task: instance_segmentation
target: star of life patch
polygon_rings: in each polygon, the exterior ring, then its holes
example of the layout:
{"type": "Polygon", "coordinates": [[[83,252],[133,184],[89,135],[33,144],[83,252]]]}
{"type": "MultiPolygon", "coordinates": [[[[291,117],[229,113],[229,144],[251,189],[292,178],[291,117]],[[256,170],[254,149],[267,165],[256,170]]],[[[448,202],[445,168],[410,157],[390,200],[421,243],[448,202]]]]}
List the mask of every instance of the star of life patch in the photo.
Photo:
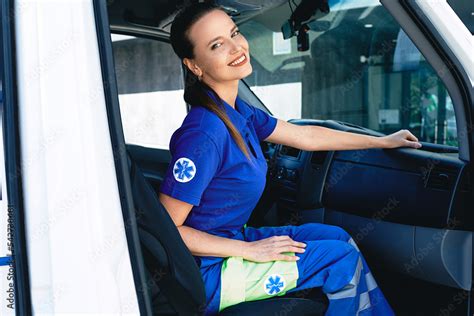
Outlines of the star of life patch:
{"type": "Polygon", "coordinates": [[[176,161],[173,168],[173,175],[176,181],[184,183],[187,182],[191,181],[194,177],[196,173],[196,167],[194,163],[191,159],[184,157],[182,157],[177,160],[176,161]]]}
{"type": "Polygon", "coordinates": [[[264,283],[264,288],[265,292],[269,295],[274,295],[279,293],[284,289],[286,284],[285,280],[283,276],[278,274],[273,274],[269,276],[268,277],[264,283]]]}

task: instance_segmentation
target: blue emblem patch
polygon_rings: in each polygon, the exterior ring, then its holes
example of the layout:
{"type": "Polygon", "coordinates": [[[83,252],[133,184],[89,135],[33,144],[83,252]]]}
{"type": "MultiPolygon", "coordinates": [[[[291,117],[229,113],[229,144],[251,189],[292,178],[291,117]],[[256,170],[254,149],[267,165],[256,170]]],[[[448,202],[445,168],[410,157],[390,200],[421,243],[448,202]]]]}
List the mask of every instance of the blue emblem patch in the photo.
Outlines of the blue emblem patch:
{"type": "Polygon", "coordinates": [[[196,173],[196,167],[192,160],[188,159],[190,158],[183,157],[177,160],[174,165],[173,170],[173,174],[176,181],[184,183],[189,181],[193,179],[196,173]]]}
{"type": "Polygon", "coordinates": [[[265,292],[269,295],[274,295],[279,293],[285,288],[286,284],[285,280],[282,275],[277,274],[273,274],[268,277],[264,283],[264,288],[265,292]]]}

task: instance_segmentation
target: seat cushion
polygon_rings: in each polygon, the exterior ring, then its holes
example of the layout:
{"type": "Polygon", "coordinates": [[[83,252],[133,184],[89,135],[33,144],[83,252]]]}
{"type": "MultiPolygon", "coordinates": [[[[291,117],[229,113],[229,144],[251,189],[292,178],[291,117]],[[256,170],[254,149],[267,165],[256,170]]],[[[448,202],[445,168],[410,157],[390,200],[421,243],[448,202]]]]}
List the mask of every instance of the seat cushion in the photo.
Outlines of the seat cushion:
{"type": "Polygon", "coordinates": [[[327,308],[326,304],[322,301],[320,302],[308,299],[298,298],[276,298],[272,299],[268,299],[241,303],[224,309],[219,315],[225,316],[236,315],[279,315],[282,313],[286,315],[296,315],[300,316],[309,315],[324,315],[327,308]]]}

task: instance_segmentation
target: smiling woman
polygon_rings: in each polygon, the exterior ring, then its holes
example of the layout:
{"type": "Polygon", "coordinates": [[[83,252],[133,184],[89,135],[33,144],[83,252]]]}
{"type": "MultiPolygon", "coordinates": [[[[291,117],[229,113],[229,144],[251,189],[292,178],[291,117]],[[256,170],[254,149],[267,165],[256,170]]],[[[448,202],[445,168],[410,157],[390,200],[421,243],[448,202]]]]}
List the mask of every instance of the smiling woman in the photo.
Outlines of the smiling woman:
{"type": "Polygon", "coordinates": [[[189,39],[193,42],[194,50],[194,58],[185,57],[183,61],[190,70],[197,76],[206,82],[222,98],[232,106],[236,96],[228,93],[236,91],[235,86],[239,79],[246,77],[252,72],[252,67],[249,61],[249,49],[248,42],[238,29],[234,22],[228,17],[226,13],[220,10],[214,10],[206,15],[206,19],[201,19],[191,26],[188,32],[189,39]],[[201,40],[200,39],[213,38],[209,41],[201,40]]]}
{"type": "Polygon", "coordinates": [[[394,315],[392,310],[377,285],[357,245],[346,231],[337,226],[312,223],[299,226],[253,228],[245,226],[265,187],[267,167],[259,142],[267,139],[277,143],[286,143],[301,149],[316,149],[313,144],[319,141],[318,148],[365,148],[379,146],[417,145],[416,139],[408,131],[382,139],[323,129],[297,126],[277,119],[243,101],[237,94],[239,81],[252,73],[248,42],[228,15],[218,7],[208,4],[197,4],[186,8],[179,13],[172,24],[170,38],[174,50],[188,70],[184,98],[191,108],[181,126],[173,133],[170,143],[171,161],[160,189],[160,200],[177,226],[183,240],[199,264],[206,291],[206,315],[213,315],[230,306],[246,301],[253,301],[320,286],[330,301],[326,315],[354,315],[360,312],[366,315],[394,315]]]}
{"type": "Polygon", "coordinates": [[[241,71],[234,71],[235,67],[228,65],[234,62],[244,54],[248,57],[248,43],[240,34],[232,20],[223,12],[211,5],[201,5],[195,12],[185,11],[174,20],[186,21],[186,23],[173,23],[170,38],[174,51],[189,69],[184,99],[189,104],[201,104],[220,118],[224,124],[242,152],[249,158],[248,152],[241,135],[237,130],[222,107],[221,101],[228,101],[228,104],[234,104],[229,100],[236,97],[236,92],[232,95],[226,95],[226,91],[236,91],[238,84],[238,80],[251,73],[252,69],[249,62],[246,67],[237,68],[241,71]],[[211,23],[203,23],[200,19],[205,14],[211,23]],[[222,81],[232,86],[223,88],[222,81]],[[203,38],[207,39],[194,42],[194,38],[203,38]],[[226,25],[226,31],[215,31],[224,29],[221,25],[226,25]]]}

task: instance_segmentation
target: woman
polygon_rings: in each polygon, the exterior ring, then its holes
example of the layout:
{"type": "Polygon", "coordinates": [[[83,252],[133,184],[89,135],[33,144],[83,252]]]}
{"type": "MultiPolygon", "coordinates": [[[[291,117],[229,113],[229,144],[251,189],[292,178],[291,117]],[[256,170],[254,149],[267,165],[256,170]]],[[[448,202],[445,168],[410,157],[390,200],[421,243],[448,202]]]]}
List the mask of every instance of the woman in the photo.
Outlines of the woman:
{"type": "Polygon", "coordinates": [[[258,142],[264,140],[309,151],[358,149],[371,148],[420,147],[417,138],[405,130],[383,137],[374,137],[342,132],[315,126],[299,126],[279,120],[248,104],[238,97],[238,81],[252,73],[248,43],[225,12],[214,6],[200,3],[186,8],[175,18],[171,30],[171,43],[175,52],[189,70],[184,98],[192,107],[179,129],[174,132],[170,142],[171,162],[160,190],[160,200],[171,216],[187,246],[198,262],[205,286],[207,299],[206,314],[212,315],[227,307],[241,302],[262,299],[307,288],[320,287],[330,300],[326,315],[394,315],[372,276],[362,255],[349,234],[337,226],[313,223],[296,226],[253,228],[244,226],[264,189],[267,165],[258,142]]]}

